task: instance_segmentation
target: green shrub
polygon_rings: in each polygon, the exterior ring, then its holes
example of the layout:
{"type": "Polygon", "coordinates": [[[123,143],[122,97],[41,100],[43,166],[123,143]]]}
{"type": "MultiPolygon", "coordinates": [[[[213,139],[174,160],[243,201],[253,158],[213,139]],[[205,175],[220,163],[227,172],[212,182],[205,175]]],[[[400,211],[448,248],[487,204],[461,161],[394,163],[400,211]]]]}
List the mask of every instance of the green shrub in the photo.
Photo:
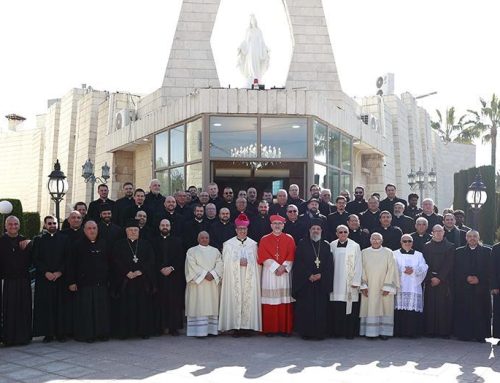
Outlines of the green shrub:
{"type": "Polygon", "coordinates": [[[40,233],[41,227],[41,220],[39,212],[24,212],[22,221],[21,230],[22,234],[28,238],[32,239],[40,233]]]}

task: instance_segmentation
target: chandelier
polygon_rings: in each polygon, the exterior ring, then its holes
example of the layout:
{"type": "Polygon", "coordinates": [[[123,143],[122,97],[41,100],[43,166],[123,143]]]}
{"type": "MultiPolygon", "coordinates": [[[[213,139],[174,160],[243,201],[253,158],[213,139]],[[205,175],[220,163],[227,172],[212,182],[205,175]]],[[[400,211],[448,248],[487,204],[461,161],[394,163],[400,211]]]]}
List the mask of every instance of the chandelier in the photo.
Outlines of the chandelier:
{"type": "MultiPolygon", "coordinates": [[[[268,159],[270,161],[244,161],[242,162],[250,166],[255,169],[258,169],[274,163],[272,160],[279,159],[282,157],[281,148],[269,145],[269,146],[264,145],[260,144],[260,157],[264,159],[268,159]]],[[[255,158],[258,156],[257,149],[257,144],[252,144],[250,145],[237,147],[230,150],[230,154],[232,158],[255,158]]]]}

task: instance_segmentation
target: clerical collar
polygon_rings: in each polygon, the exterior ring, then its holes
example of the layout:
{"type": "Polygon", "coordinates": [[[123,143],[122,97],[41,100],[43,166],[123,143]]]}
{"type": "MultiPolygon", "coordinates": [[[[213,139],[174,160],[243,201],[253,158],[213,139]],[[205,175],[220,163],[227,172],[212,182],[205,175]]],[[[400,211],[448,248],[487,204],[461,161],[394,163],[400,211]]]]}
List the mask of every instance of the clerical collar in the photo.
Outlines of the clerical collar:
{"type": "Polygon", "coordinates": [[[128,239],[131,243],[132,241],[132,243],[136,241],[137,240],[128,239]]]}
{"type": "Polygon", "coordinates": [[[144,205],[136,205],[138,209],[139,208],[140,208],[144,205]]]}
{"type": "Polygon", "coordinates": [[[346,248],[347,246],[348,240],[344,241],[346,242],[341,242],[339,241],[337,245],[338,249],[339,247],[342,248],[346,248]]]}
{"type": "Polygon", "coordinates": [[[351,231],[351,233],[355,233],[359,231],[357,229],[353,229],[349,231],[351,231]]]}
{"type": "Polygon", "coordinates": [[[199,219],[195,218],[195,221],[199,223],[202,223],[203,222],[203,218],[201,219],[199,219]]]}
{"type": "Polygon", "coordinates": [[[478,245],[474,246],[476,247],[470,247],[472,246],[468,245],[469,249],[472,250],[476,250],[478,247],[478,245]]]}
{"type": "Polygon", "coordinates": [[[239,241],[243,244],[247,239],[247,237],[246,237],[242,239],[241,239],[237,237],[236,237],[238,240],[239,241]]]}
{"type": "Polygon", "coordinates": [[[410,249],[409,251],[404,250],[406,249],[401,248],[400,251],[403,254],[413,254],[415,253],[414,249],[410,249]]]}
{"type": "Polygon", "coordinates": [[[97,241],[93,240],[90,240],[91,243],[95,243],[97,241]]]}
{"type": "Polygon", "coordinates": [[[166,235],[165,237],[165,235],[161,235],[163,239],[167,239],[168,238],[170,234],[166,235]]]}
{"type": "Polygon", "coordinates": [[[402,216],[403,216],[403,214],[399,214],[399,215],[394,214],[394,216],[398,218],[402,216]]]}
{"type": "Polygon", "coordinates": [[[49,233],[49,234],[52,238],[55,234],[56,233],[49,233]]]}

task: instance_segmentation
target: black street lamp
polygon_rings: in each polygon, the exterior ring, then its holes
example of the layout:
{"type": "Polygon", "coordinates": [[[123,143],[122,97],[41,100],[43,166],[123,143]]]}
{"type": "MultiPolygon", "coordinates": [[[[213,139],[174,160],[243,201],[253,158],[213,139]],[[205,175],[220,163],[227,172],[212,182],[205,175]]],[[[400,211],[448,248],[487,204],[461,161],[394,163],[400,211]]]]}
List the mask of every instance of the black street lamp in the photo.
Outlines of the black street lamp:
{"type": "Polygon", "coordinates": [[[94,165],[89,158],[82,167],[82,176],[85,180],[85,184],[86,183],[90,182],[92,187],[91,188],[91,201],[95,200],[94,199],[94,194],[95,182],[99,182],[102,184],[106,184],[108,179],[110,178],[110,168],[107,164],[107,161],[101,168],[102,172],[101,177],[96,177],[94,173],[94,165]]]}
{"type": "Polygon", "coordinates": [[[54,201],[56,209],[56,218],[59,226],[60,222],[60,203],[68,190],[68,183],[66,177],[62,171],[60,164],[57,159],[54,165],[54,170],[50,173],[47,187],[52,200],[54,201]]]}
{"type": "Polygon", "coordinates": [[[473,218],[472,229],[478,230],[478,215],[481,208],[487,200],[486,185],[482,181],[480,173],[478,172],[474,181],[469,187],[466,197],[466,200],[470,207],[473,213],[473,218]]]}
{"type": "Polygon", "coordinates": [[[412,169],[407,176],[408,178],[408,183],[411,189],[419,188],[420,194],[420,199],[422,204],[423,196],[423,192],[426,187],[429,186],[429,188],[434,188],[437,182],[437,174],[432,168],[427,174],[420,168],[416,173],[412,169]]]}

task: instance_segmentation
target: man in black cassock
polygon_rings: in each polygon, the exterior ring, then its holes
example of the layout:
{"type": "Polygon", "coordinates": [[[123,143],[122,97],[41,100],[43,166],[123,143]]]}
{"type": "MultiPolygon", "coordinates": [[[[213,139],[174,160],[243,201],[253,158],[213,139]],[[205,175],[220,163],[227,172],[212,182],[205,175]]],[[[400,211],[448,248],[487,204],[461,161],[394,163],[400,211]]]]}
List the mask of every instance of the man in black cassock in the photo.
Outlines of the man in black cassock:
{"type": "Polygon", "coordinates": [[[74,336],[76,340],[91,343],[96,340],[107,340],[109,336],[109,327],[108,262],[107,246],[105,240],[98,237],[98,227],[95,221],[89,220],[84,224],[84,236],[75,243],[70,256],[67,278],[69,282],[69,290],[76,293],[74,336]]]}
{"type": "Polygon", "coordinates": [[[403,234],[409,234],[413,232],[415,228],[415,223],[414,219],[404,214],[405,207],[403,203],[399,202],[395,202],[393,210],[392,225],[400,228],[403,234]]]}
{"type": "Polygon", "coordinates": [[[408,205],[407,201],[403,199],[396,196],[396,186],[393,184],[388,184],[385,186],[386,198],[380,201],[380,210],[382,211],[386,211],[393,212],[394,210],[394,205],[396,202],[400,202],[404,204],[406,209],[407,204],[408,205]]]}
{"type": "Polygon", "coordinates": [[[160,212],[156,214],[156,219],[153,224],[156,231],[155,234],[157,234],[159,223],[162,219],[168,219],[171,224],[171,235],[178,236],[182,238],[182,230],[184,223],[185,217],[180,213],[176,210],[177,204],[176,199],[172,196],[165,196],[164,209],[160,212]]]}
{"type": "Polygon", "coordinates": [[[419,197],[418,194],[412,193],[408,195],[408,204],[404,212],[404,215],[408,216],[413,219],[416,220],[417,215],[421,213],[422,213],[422,209],[418,207],[418,201],[419,197]]]}
{"type": "MultiPolygon", "coordinates": [[[[187,218],[183,225],[182,236],[184,248],[186,250],[192,247],[197,245],[197,240],[198,234],[202,231],[209,231],[209,225],[204,216],[205,213],[203,205],[195,205],[193,210],[194,216],[187,218]]],[[[169,235],[170,233],[170,222],[169,224],[169,235]]],[[[160,231],[161,229],[161,222],[160,224],[160,231]]]]}
{"type": "Polygon", "coordinates": [[[346,209],[347,202],[346,198],[342,196],[338,196],[335,201],[336,207],[336,211],[328,215],[327,220],[327,224],[329,232],[326,239],[333,240],[337,239],[336,230],[339,225],[347,225],[347,221],[350,214],[346,209]]]}
{"type": "Polygon", "coordinates": [[[479,245],[479,232],[472,230],[466,234],[467,245],[456,249],[455,254],[455,261],[454,276],[455,280],[454,323],[454,335],[461,340],[473,340],[484,343],[486,338],[491,337],[491,297],[490,293],[491,273],[491,249],[479,245]]]}
{"type": "Polygon", "coordinates": [[[431,240],[432,236],[427,232],[428,222],[425,217],[418,217],[415,222],[415,231],[411,233],[413,240],[413,246],[414,250],[424,253],[424,248],[425,244],[431,240]]]}
{"type": "MultiPolygon", "coordinates": [[[[60,232],[67,237],[66,248],[66,257],[65,255],[66,262],[69,262],[72,248],[77,241],[83,237],[82,216],[78,211],[72,211],[68,217],[69,227],[60,232]]],[[[74,330],[76,302],[76,293],[68,290],[69,282],[64,274],[63,278],[65,286],[63,296],[63,306],[65,329],[65,335],[70,337],[74,335],[74,330]]]]}
{"type": "Polygon", "coordinates": [[[87,215],[89,219],[93,220],[98,224],[100,220],[100,213],[101,211],[100,206],[104,204],[110,205],[111,209],[116,202],[108,198],[109,190],[108,186],[106,184],[102,184],[98,186],[98,190],[99,198],[96,200],[90,202],[87,215]]]}
{"type": "Polygon", "coordinates": [[[283,231],[284,232],[291,235],[294,240],[297,246],[300,240],[306,236],[308,232],[307,228],[301,220],[299,220],[298,211],[298,207],[293,204],[289,204],[287,208],[287,213],[286,211],[287,219],[283,231]]]}
{"type": "Polygon", "coordinates": [[[427,219],[428,223],[428,228],[427,230],[430,234],[436,224],[443,225],[443,216],[435,213],[434,209],[435,207],[434,202],[431,198],[427,198],[422,201],[422,212],[415,217],[423,217],[427,219]]]}
{"type": "Polygon", "coordinates": [[[104,239],[108,248],[108,255],[110,258],[113,244],[118,240],[125,237],[125,230],[113,222],[112,206],[107,204],[102,204],[100,207],[100,221],[98,224],[98,235],[100,239],[104,239]]]}
{"type": "Polygon", "coordinates": [[[454,250],[453,245],[444,238],[444,228],[440,225],[435,225],[432,232],[432,240],[425,244],[423,250],[424,258],[428,266],[427,276],[424,281],[424,334],[431,337],[439,336],[445,338],[449,338],[452,332],[452,310],[453,298],[452,294],[453,280],[454,250]]]}
{"type": "Polygon", "coordinates": [[[333,261],[329,243],[322,239],[322,222],[318,220],[310,220],[309,235],[300,241],[296,250],[292,280],[292,296],[296,299],[295,306],[295,330],[305,339],[324,339],[328,334],[328,309],[330,293],[333,289],[333,261]]]}
{"type": "Polygon", "coordinates": [[[258,243],[263,236],[271,233],[271,226],[269,222],[269,205],[267,201],[263,200],[258,203],[258,214],[250,217],[250,225],[248,229],[248,236],[252,239],[258,243]]]}
{"type": "Polygon", "coordinates": [[[363,186],[357,186],[354,191],[354,200],[351,201],[347,204],[346,209],[350,214],[354,214],[358,215],[368,209],[368,205],[366,200],[364,198],[365,191],[363,186]]]}
{"type": "Polygon", "coordinates": [[[31,264],[31,248],[30,241],[19,234],[20,226],[19,218],[10,215],[5,221],[5,225],[6,231],[0,239],[0,280],[3,280],[3,290],[0,301],[2,303],[1,312],[2,321],[0,331],[0,337],[5,346],[23,345],[28,344],[32,337],[32,300],[31,281],[29,273],[29,268],[31,264]]]}
{"type": "Polygon", "coordinates": [[[117,225],[121,226],[123,221],[123,216],[126,212],[128,208],[132,207],[135,203],[133,198],[133,194],[134,190],[132,182],[125,182],[122,188],[124,195],[123,197],[116,200],[113,209],[112,215],[113,223],[117,224],[117,225]]]}
{"type": "Polygon", "coordinates": [[[371,246],[370,241],[370,236],[367,232],[362,230],[360,226],[360,221],[358,215],[354,214],[350,214],[348,218],[347,225],[349,231],[348,238],[352,240],[358,244],[362,250],[371,246]]]}
{"type": "Polygon", "coordinates": [[[127,209],[121,217],[122,221],[121,226],[125,227],[126,223],[127,222],[132,219],[135,219],[137,212],[142,211],[146,212],[147,216],[151,218],[154,214],[144,205],[145,197],[145,193],[143,189],[139,188],[134,191],[134,195],[133,197],[134,201],[133,205],[127,208],[127,209]]]}
{"type": "Polygon", "coordinates": [[[443,215],[443,224],[445,232],[445,238],[454,245],[455,248],[461,247],[466,245],[466,233],[464,230],[460,230],[456,225],[456,220],[454,214],[448,213],[443,215]]]}
{"type": "Polygon", "coordinates": [[[383,238],[383,246],[388,248],[394,251],[400,248],[400,241],[403,233],[400,228],[392,225],[392,216],[390,212],[386,211],[381,211],[379,218],[380,223],[379,226],[374,229],[374,231],[380,233],[383,238]]]}
{"type": "Polygon", "coordinates": [[[126,234],[127,238],[117,241],[113,249],[113,259],[118,279],[119,291],[118,336],[123,339],[130,337],[140,336],[145,339],[154,333],[153,322],[152,296],[155,285],[155,276],[154,269],[155,259],[153,249],[149,242],[139,238],[139,226],[136,220],[129,220],[126,225],[126,234]]]}
{"type": "Polygon", "coordinates": [[[153,233],[154,229],[150,228],[148,224],[149,217],[147,213],[142,210],[138,210],[135,216],[135,220],[138,222],[139,228],[139,238],[143,240],[146,240],[151,243],[152,238],[153,240],[154,235],[153,233]]]}
{"type": "Polygon", "coordinates": [[[235,227],[234,223],[230,221],[231,213],[228,207],[222,207],[219,211],[219,220],[210,226],[210,245],[216,248],[222,252],[223,244],[224,242],[233,237],[234,237],[235,227]]]}
{"type": "Polygon", "coordinates": [[[63,296],[65,292],[66,286],[63,276],[66,272],[66,255],[67,237],[58,232],[58,224],[56,219],[52,216],[46,216],[44,220],[45,233],[33,240],[33,261],[36,271],[34,302],[33,333],[33,337],[44,336],[43,342],[47,343],[56,338],[60,341],[64,341],[65,335],[64,327],[63,296]]]}
{"type": "Polygon", "coordinates": [[[159,305],[153,309],[159,314],[158,326],[162,334],[167,328],[170,335],[176,336],[179,335],[178,330],[183,328],[183,313],[185,298],[185,291],[186,283],[184,270],[185,260],[185,253],[181,239],[170,234],[170,223],[167,219],[163,219],[159,224],[160,235],[155,238],[153,242],[156,256],[156,269],[158,281],[158,298],[155,303],[159,305]]]}
{"type": "Polygon", "coordinates": [[[152,179],[149,187],[150,191],[145,195],[144,205],[149,211],[153,212],[162,210],[164,206],[165,197],[160,193],[161,187],[160,181],[157,179],[152,179]]]}
{"type": "Polygon", "coordinates": [[[493,298],[493,332],[492,336],[496,338],[500,338],[500,243],[498,243],[493,246],[492,251],[492,276],[491,287],[493,298]]]}
{"type": "Polygon", "coordinates": [[[381,212],[379,208],[379,200],[376,196],[371,196],[367,201],[368,209],[361,213],[360,212],[360,216],[361,228],[368,231],[370,234],[374,232],[376,227],[379,225],[379,217],[381,212]]]}

